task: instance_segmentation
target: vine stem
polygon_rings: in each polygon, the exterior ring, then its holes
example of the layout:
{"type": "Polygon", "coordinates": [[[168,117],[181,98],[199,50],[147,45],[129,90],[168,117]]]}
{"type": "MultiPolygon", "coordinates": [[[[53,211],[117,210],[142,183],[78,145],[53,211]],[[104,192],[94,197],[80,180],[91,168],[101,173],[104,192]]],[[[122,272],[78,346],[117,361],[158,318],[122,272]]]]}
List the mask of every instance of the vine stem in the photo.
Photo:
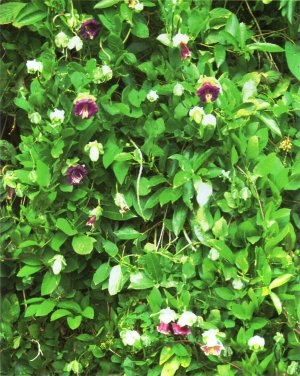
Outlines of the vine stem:
{"type": "Polygon", "coordinates": [[[32,359],[30,359],[30,361],[34,361],[35,360],[41,355],[43,356],[44,355],[41,349],[41,347],[39,341],[38,341],[34,339],[31,340],[31,341],[36,343],[38,347],[38,352],[36,356],[32,359]]]}
{"type": "Polygon", "coordinates": [[[141,207],[139,191],[140,189],[140,182],[143,170],[143,157],[142,153],[140,149],[134,141],[130,138],[130,142],[131,142],[138,152],[139,154],[139,164],[140,166],[138,175],[137,180],[136,191],[137,197],[137,201],[139,209],[144,220],[145,222],[145,218],[144,216],[142,207],[141,207]]]}

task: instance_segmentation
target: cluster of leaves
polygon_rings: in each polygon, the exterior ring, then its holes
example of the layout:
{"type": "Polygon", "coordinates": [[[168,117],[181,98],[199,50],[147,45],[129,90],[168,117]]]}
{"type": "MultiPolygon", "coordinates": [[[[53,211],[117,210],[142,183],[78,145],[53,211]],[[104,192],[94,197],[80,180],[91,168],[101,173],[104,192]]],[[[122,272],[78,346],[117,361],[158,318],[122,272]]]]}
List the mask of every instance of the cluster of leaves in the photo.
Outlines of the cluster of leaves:
{"type": "Polygon", "coordinates": [[[300,123],[299,58],[300,44],[296,42],[299,20],[293,0],[269,1],[152,0],[143,2],[144,9],[138,13],[132,6],[136,1],[106,0],[99,1],[34,0],[26,2],[5,2],[0,5],[3,53],[1,65],[3,135],[7,138],[1,144],[2,177],[1,200],[3,204],[2,230],[1,283],[3,291],[1,334],[2,375],[67,375],[72,373],[98,376],[124,373],[128,376],[183,375],[229,375],[297,374],[299,355],[299,249],[296,234],[300,227],[300,154],[299,127],[300,123]],[[203,75],[218,78],[222,89],[216,102],[203,105],[206,113],[213,113],[217,119],[216,129],[209,139],[199,132],[199,125],[189,118],[190,109],[199,105],[197,81],[203,75]],[[179,312],[189,310],[202,317],[187,338],[165,336],[157,332],[157,313],[167,306],[179,312]],[[78,34],[81,21],[92,18],[100,22],[100,35],[93,40],[84,40],[80,51],[57,48],[55,36],[62,31],[71,36],[78,34]],[[201,332],[216,327],[225,334],[225,350],[220,357],[206,357],[200,349],[201,332]],[[83,91],[96,96],[99,113],[87,120],[73,115],[73,100],[83,91]],[[182,61],[179,48],[162,45],[155,38],[164,32],[172,38],[178,32],[190,35],[191,58],[182,61]],[[89,173],[81,185],[69,185],[65,175],[68,164],[83,164],[89,173]],[[142,347],[123,345],[120,332],[135,329],[144,338],[142,347]],[[85,145],[94,140],[103,143],[104,153],[96,163],[90,161],[85,145]],[[94,72],[99,65],[110,65],[114,78],[104,83],[95,83],[94,72]],[[247,342],[255,334],[266,339],[265,349],[257,353],[250,351],[247,342]],[[62,126],[52,127],[48,115],[55,107],[66,112],[62,126]],[[26,61],[33,58],[43,63],[43,71],[36,75],[27,74],[26,61]],[[100,204],[102,212],[92,229],[86,225],[90,211],[100,204]],[[63,255],[66,264],[59,274],[53,273],[51,261],[57,255],[63,255]],[[122,212],[113,199],[118,191],[124,195],[129,210],[122,212]],[[203,206],[203,182],[213,187],[208,203],[203,206]],[[146,100],[149,90],[156,90],[160,98],[152,103],[146,100]],[[177,83],[183,84],[184,94],[176,97],[172,91],[177,83]],[[41,114],[41,124],[32,124],[28,118],[34,113],[41,114]],[[219,252],[219,259],[214,261],[207,257],[212,247],[219,252]],[[242,283],[241,290],[234,289],[232,281],[238,278],[242,283]]]}

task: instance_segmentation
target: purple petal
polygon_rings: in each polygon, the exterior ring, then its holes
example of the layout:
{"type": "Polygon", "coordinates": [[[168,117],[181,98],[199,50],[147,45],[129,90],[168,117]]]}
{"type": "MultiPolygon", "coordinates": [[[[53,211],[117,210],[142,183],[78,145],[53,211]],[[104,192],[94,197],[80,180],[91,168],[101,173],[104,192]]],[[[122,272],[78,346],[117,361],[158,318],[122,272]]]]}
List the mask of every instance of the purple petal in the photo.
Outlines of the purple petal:
{"type": "Polygon", "coordinates": [[[214,101],[217,99],[220,89],[219,87],[215,86],[208,82],[206,82],[197,90],[197,94],[200,98],[202,102],[205,102],[214,101]]]}
{"type": "Polygon", "coordinates": [[[181,326],[175,323],[172,323],[173,334],[174,333],[176,335],[187,335],[191,333],[191,331],[189,327],[190,326],[185,326],[181,327],[181,326]]]}
{"type": "Polygon", "coordinates": [[[88,119],[96,113],[98,112],[98,108],[97,104],[91,99],[89,98],[85,98],[76,101],[74,107],[74,114],[79,117],[83,119],[88,119]]]}
{"type": "Polygon", "coordinates": [[[88,40],[92,40],[93,39],[98,35],[100,28],[100,23],[97,21],[93,19],[91,19],[82,23],[80,27],[80,32],[83,37],[88,40]]]}

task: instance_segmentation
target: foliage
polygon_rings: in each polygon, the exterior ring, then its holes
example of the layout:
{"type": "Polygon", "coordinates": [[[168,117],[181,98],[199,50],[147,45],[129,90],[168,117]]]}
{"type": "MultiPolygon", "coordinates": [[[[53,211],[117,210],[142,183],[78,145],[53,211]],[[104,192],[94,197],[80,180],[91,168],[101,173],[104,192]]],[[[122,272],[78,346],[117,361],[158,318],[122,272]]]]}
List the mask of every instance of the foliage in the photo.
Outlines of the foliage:
{"type": "Polygon", "coordinates": [[[1,280],[2,288],[1,361],[2,375],[103,375],[124,374],[128,376],[217,375],[299,375],[299,240],[296,235],[300,227],[299,206],[300,170],[299,135],[300,115],[299,16],[292,0],[271,1],[145,0],[142,7],[133,0],[70,1],[64,0],[1,2],[0,12],[3,52],[1,63],[1,84],[3,136],[1,143],[2,183],[1,190],[2,211],[1,226],[2,233],[1,280]],[[179,315],[186,311],[196,313],[197,319],[188,335],[164,334],[158,331],[160,311],[169,307],[179,315]],[[197,91],[201,86],[201,76],[221,87],[217,100],[201,103],[197,91]],[[224,346],[220,355],[205,355],[202,346],[210,344],[203,333],[212,329],[220,334],[209,338],[224,346]],[[81,23],[94,18],[95,35],[82,32],[81,23]],[[188,43],[176,46],[172,38],[179,33],[190,36],[188,43]]]}

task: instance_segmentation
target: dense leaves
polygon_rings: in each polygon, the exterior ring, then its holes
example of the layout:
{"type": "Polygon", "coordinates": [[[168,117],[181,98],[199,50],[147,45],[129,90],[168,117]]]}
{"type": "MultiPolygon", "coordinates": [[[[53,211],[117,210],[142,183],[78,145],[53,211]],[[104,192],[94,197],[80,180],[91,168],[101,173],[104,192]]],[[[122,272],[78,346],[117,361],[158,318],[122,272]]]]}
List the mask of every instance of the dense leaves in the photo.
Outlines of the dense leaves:
{"type": "Polygon", "coordinates": [[[70,1],[62,0],[35,0],[18,2],[5,1],[0,4],[0,22],[2,26],[1,93],[2,140],[0,145],[2,178],[1,257],[2,314],[1,331],[1,375],[122,375],[132,376],[213,375],[296,375],[300,373],[299,360],[300,311],[299,300],[300,159],[299,24],[299,15],[293,0],[262,1],[158,0],[139,2],[135,0],[70,1]]]}

